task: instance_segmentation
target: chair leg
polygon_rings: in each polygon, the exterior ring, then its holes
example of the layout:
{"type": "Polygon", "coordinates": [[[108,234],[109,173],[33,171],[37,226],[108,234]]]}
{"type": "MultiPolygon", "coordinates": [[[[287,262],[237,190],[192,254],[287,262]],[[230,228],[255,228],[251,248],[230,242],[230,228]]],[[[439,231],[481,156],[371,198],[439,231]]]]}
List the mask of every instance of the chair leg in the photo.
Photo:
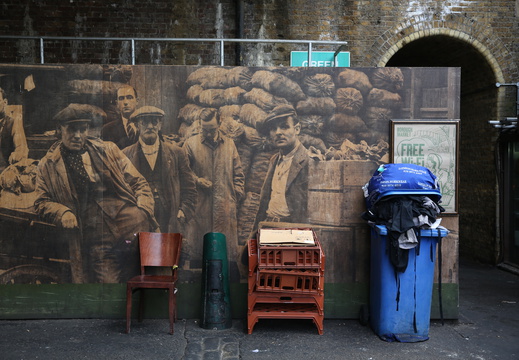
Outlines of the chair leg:
{"type": "Polygon", "coordinates": [[[131,321],[132,303],[132,291],[131,287],[127,284],[126,299],[126,333],[129,334],[130,332],[131,321]]]}
{"type": "Polygon", "coordinates": [[[174,322],[176,322],[178,320],[177,315],[176,297],[176,295],[177,290],[175,287],[173,291],[174,293],[174,322]]]}
{"type": "Polygon", "coordinates": [[[144,292],[145,292],[142,288],[140,289],[139,290],[140,294],[139,301],[139,308],[138,317],[138,321],[141,322],[143,321],[143,316],[145,304],[145,299],[144,292]]]}
{"type": "Polygon", "coordinates": [[[169,292],[169,299],[168,297],[169,307],[169,312],[170,330],[170,334],[173,335],[174,333],[174,323],[176,315],[176,297],[174,291],[174,289],[169,289],[168,294],[169,292]]]}

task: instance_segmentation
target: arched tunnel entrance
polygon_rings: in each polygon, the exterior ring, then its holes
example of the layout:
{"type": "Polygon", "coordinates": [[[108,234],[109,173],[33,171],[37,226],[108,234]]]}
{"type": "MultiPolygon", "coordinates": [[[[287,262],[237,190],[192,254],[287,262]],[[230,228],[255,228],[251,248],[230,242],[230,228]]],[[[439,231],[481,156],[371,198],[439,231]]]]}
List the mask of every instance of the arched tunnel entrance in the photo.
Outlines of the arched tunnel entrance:
{"type": "Polygon", "coordinates": [[[494,155],[495,132],[487,121],[497,118],[497,98],[496,77],[488,62],[473,45],[450,36],[438,35],[419,39],[405,45],[389,60],[386,66],[411,67],[461,67],[460,127],[458,200],[460,256],[489,263],[497,263],[500,253],[497,243],[497,226],[496,221],[497,201],[495,156],[494,155]]]}

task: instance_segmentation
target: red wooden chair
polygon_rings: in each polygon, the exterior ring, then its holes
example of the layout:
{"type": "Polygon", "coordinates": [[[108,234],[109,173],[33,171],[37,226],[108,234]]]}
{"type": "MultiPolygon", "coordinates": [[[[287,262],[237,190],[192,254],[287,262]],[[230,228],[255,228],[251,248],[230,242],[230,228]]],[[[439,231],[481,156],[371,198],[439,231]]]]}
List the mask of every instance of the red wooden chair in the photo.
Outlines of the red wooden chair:
{"type": "Polygon", "coordinates": [[[178,233],[160,233],[140,232],[138,236],[140,255],[141,274],[130,279],[127,283],[127,287],[126,298],[127,302],[126,309],[126,333],[130,332],[131,317],[132,309],[132,295],[136,290],[140,290],[139,321],[142,321],[143,315],[143,293],[142,289],[167,289],[169,293],[168,301],[169,307],[170,335],[174,333],[174,322],[176,319],[176,293],[177,269],[179,261],[182,239],[182,235],[178,233]],[[171,271],[171,275],[147,275],[145,271],[147,267],[168,267],[171,271]]]}

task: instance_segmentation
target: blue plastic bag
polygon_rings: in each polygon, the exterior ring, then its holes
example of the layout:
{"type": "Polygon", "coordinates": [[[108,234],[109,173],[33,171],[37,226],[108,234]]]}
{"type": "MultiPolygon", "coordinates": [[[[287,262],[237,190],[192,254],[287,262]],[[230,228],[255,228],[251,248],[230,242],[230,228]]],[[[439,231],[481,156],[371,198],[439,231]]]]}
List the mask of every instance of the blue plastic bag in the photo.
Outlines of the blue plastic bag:
{"type": "Polygon", "coordinates": [[[391,195],[423,195],[427,196],[436,203],[440,203],[441,197],[440,186],[436,177],[428,168],[413,164],[391,164],[382,164],[374,173],[372,177],[367,184],[363,187],[366,204],[368,211],[372,208],[380,198],[391,195]]]}

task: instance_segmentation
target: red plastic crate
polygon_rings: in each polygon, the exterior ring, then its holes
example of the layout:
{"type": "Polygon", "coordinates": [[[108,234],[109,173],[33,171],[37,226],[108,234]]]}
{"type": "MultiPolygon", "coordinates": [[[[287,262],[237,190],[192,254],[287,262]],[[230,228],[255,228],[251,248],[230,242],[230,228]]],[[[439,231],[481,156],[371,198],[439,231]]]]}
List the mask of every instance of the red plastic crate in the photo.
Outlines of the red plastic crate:
{"type": "Polygon", "coordinates": [[[257,240],[255,239],[250,239],[248,242],[248,262],[249,276],[253,275],[253,274],[256,270],[258,263],[258,255],[257,240]]]}
{"type": "MultiPolygon", "coordinates": [[[[249,264],[248,289],[248,309],[247,313],[248,333],[251,334],[254,326],[260,318],[281,319],[311,319],[317,327],[319,334],[323,334],[324,308],[324,279],[325,257],[318,239],[312,231],[316,245],[260,245],[258,240],[250,238],[248,246],[249,264]]],[[[307,228],[298,230],[312,230],[307,228]]]]}
{"type": "Polygon", "coordinates": [[[257,304],[247,318],[248,334],[252,333],[254,325],[258,322],[259,319],[312,319],[317,328],[319,335],[323,335],[324,315],[320,315],[316,305],[312,304],[257,304]]]}
{"type": "Polygon", "coordinates": [[[257,276],[256,272],[250,273],[249,271],[248,282],[248,293],[250,294],[255,291],[256,285],[257,276]]]}
{"type": "Polygon", "coordinates": [[[324,294],[290,294],[278,293],[258,292],[254,292],[248,295],[248,314],[251,314],[255,307],[261,304],[309,304],[316,305],[318,313],[321,315],[324,315],[324,294]]]}
{"type": "MultiPolygon", "coordinates": [[[[258,266],[260,269],[271,268],[320,268],[324,271],[324,254],[319,240],[312,229],[315,245],[259,245],[255,244],[258,258],[258,266]]],[[[311,230],[309,229],[297,229],[300,230],[311,230]]]]}
{"type": "Polygon", "coordinates": [[[296,293],[322,293],[324,286],[324,274],[318,269],[297,269],[293,270],[283,269],[270,269],[268,270],[259,270],[257,273],[257,277],[255,287],[255,291],[260,291],[296,293]]]}
{"type": "Polygon", "coordinates": [[[303,270],[296,269],[292,270],[282,270],[270,269],[268,270],[260,270],[256,272],[249,272],[248,281],[248,294],[258,291],[263,292],[273,292],[275,293],[284,292],[292,294],[305,293],[315,294],[318,293],[323,293],[324,281],[324,274],[319,269],[303,270]],[[284,275],[280,280],[279,275],[284,275]],[[316,279],[317,275],[320,278],[316,279]]]}
{"type": "Polygon", "coordinates": [[[318,247],[314,247],[312,248],[306,247],[284,246],[286,247],[274,246],[261,246],[259,250],[258,266],[262,269],[265,268],[281,268],[286,267],[293,268],[297,268],[301,267],[306,268],[320,268],[322,261],[322,250],[318,247]]]}

